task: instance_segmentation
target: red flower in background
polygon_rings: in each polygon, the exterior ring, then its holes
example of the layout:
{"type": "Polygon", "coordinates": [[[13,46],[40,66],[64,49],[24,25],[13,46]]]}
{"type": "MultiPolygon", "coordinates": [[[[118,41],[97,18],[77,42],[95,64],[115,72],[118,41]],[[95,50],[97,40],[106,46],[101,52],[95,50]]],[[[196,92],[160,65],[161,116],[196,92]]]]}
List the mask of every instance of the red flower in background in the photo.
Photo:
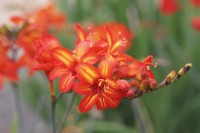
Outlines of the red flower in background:
{"type": "Polygon", "coordinates": [[[13,58],[17,58],[17,56],[13,57],[13,54],[11,54],[11,49],[14,49],[13,45],[12,47],[12,42],[5,37],[6,36],[0,35],[0,88],[2,88],[4,79],[8,79],[12,82],[14,82],[18,80],[17,72],[18,68],[18,67],[17,63],[13,60],[16,60],[13,58]]]}
{"type": "Polygon", "coordinates": [[[58,9],[56,7],[55,3],[51,3],[46,6],[29,14],[27,18],[27,21],[32,24],[36,24],[35,23],[42,25],[43,27],[50,28],[54,27],[55,28],[59,28],[63,26],[64,26],[65,22],[66,22],[66,18],[64,14],[58,11],[58,9]]]}
{"type": "Polygon", "coordinates": [[[8,78],[11,82],[14,82],[18,80],[17,72],[18,68],[18,66],[8,58],[2,54],[0,52],[0,69],[1,67],[0,72],[0,89],[3,85],[3,82],[4,78],[8,78]]]}
{"type": "Polygon", "coordinates": [[[200,0],[190,0],[191,4],[196,7],[200,7],[200,0]]]}
{"type": "Polygon", "coordinates": [[[37,65],[35,65],[34,69],[37,70],[44,70],[47,75],[48,75],[51,70],[57,65],[57,63],[53,58],[51,55],[51,54],[53,50],[54,49],[58,47],[61,47],[61,44],[59,42],[54,36],[50,35],[44,35],[42,36],[36,40],[35,39],[34,45],[36,49],[36,54],[35,59],[40,63],[37,65]]]}
{"type": "Polygon", "coordinates": [[[11,42],[5,37],[6,36],[0,35],[0,54],[5,55],[7,54],[7,52],[11,46],[11,42]]]}
{"type": "Polygon", "coordinates": [[[25,67],[31,68],[37,64],[37,62],[35,59],[36,53],[36,49],[33,43],[37,39],[42,37],[47,34],[48,34],[50,28],[59,28],[64,25],[66,21],[64,15],[56,9],[55,3],[51,3],[45,7],[41,9],[36,10],[35,12],[29,13],[25,16],[11,16],[10,21],[15,25],[13,26],[9,26],[5,25],[7,31],[4,34],[2,31],[2,36],[8,40],[10,41],[5,42],[4,38],[4,43],[9,43],[10,43],[10,47],[7,49],[12,49],[12,54],[15,50],[13,52],[13,47],[18,47],[18,53],[20,49],[22,54],[19,58],[19,59],[15,60],[16,64],[20,67],[27,66],[25,67]],[[12,34],[12,39],[11,37],[12,34]]]}
{"type": "Polygon", "coordinates": [[[118,80],[116,81],[112,79],[112,76],[114,72],[116,66],[116,62],[113,62],[104,60],[103,62],[102,60],[96,69],[93,65],[86,63],[81,63],[76,66],[75,70],[80,81],[80,82],[75,83],[73,90],[77,93],[81,95],[86,95],[81,101],[79,105],[79,108],[81,112],[88,112],[95,104],[97,107],[97,109],[101,110],[109,108],[116,108],[120,102],[123,97],[125,97],[125,96],[127,92],[130,88],[130,86],[128,82],[124,80],[118,80]]]}
{"type": "Polygon", "coordinates": [[[18,79],[17,73],[18,65],[13,60],[9,58],[9,51],[11,47],[11,42],[5,37],[0,35],[0,89],[3,85],[3,82],[4,78],[8,78],[11,82],[17,81],[18,79]]]}
{"type": "Polygon", "coordinates": [[[104,45],[104,43],[106,43],[108,38],[106,33],[107,31],[111,32],[109,33],[111,37],[112,41],[112,43],[115,43],[120,40],[124,40],[128,41],[125,43],[127,43],[125,47],[121,48],[121,51],[125,51],[126,50],[130,47],[131,41],[133,37],[133,33],[128,29],[128,27],[123,24],[111,22],[112,23],[106,23],[99,25],[94,25],[90,26],[90,28],[86,30],[83,30],[77,23],[76,25],[76,29],[78,36],[77,43],[81,42],[79,41],[87,40],[91,42],[91,46],[93,46],[97,44],[104,45]]]}
{"type": "Polygon", "coordinates": [[[43,70],[48,78],[50,85],[50,90],[51,96],[55,96],[53,84],[53,82],[50,78],[49,80],[49,76],[48,76],[50,72],[57,64],[57,63],[53,58],[51,55],[51,53],[53,50],[54,49],[61,46],[59,42],[54,36],[50,35],[44,35],[34,41],[34,43],[36,50],[36,55],[35,59],[39,62],[39,64],[34,66],[34,70],[43,70]]]}
{"type": "Polygon", "coordinates": [[[40,25],[36,24],[32,24],[27,26],[23,29],[21,31],[17,37],[17,39],[16,41],[18,45],[19,46],[23,48],[24,52],[23,56],[22,56],[18,62],[19,65],[22,66],[28,66],[26,67],[31,68],[38,63],[37,62],[35,59],[36,53],[36,49],[34,45],[34,41],[42,37],[47,34],[48,34],[48,30],[44,28],[40,25]]]}
{"type": "Polygon", "coordinates": [[[200,17],[196,17],[192,18],[192,26],[196,31],[200,31],[200,17]]]}
{"type": "Polygon", "coordinates": [[[159,6],[161,13],[163,13],[165,15],[171,15],[175,13],[179,10],[180,7],[178,2],[176,1],[178,0],[160,0],[160,5],[159,6]]]}
{"type": "Polygon", "coordinates": [[[133,33],[129,30],[127,26],[123,24],[111,22],[112,23],[106,23],[96,26],[92,26],[90,32],[91,32],[90,37],[91,38],[93,39],[91,40],[107,40],[108,38],[106,33],[105,35],[105,30],[106,28],[108,32],[109,30],[110,37],[112,41],[112,43],[115,43],[120,40],[126,40],[127,42],[126,41],[126,46],[120,48],[120,51],[124,51],[128,49],[130,47],[131,41],[133,37],[133,33]]]}

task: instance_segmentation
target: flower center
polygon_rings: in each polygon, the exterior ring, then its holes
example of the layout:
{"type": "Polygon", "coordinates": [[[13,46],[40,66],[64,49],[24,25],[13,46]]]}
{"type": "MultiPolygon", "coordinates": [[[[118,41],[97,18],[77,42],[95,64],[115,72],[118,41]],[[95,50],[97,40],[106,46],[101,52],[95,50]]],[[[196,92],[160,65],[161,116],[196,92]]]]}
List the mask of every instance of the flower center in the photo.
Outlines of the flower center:
{"type": "Polygon", "coordinates": [[[100,95],[105,92],[106,92],[108,85],[107,81],[108,83],[108,81],[104,79],[98,79],[96,86],[95,85],[94,90],[95,92],[100,94],[100,95]]]}

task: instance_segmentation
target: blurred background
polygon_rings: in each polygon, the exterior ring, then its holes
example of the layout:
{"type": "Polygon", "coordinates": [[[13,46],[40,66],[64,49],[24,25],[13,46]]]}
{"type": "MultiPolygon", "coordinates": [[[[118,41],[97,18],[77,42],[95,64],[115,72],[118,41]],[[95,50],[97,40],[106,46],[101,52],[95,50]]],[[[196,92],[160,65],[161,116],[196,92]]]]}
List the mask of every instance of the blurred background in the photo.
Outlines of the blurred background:
{"type": "MultiPolygon", "coordinates": [[[[200,133],[200,85],[199,81],[200,77],[200,21],[198,15],[200,19],[200,2],[197,0],[170,0],[163,0],[168,1],[169,5],[162,6],[162,0],[72,0],[57,0],[56,3],[59,9],[64,12],[67,18],[67,26],[63,31],[54,33],[59,39],[63,45],[69,48],[73,48],[73,44],[75,43],[76,35],[73,23],[77,22],[84,27],[90,24],[99,24],[107,22],[118,22],[127,25],[133,33],[132,46],[127,52],[137,59],[142,59],[149,55],[154,55],[154,61],[158,63],[157,69],[153,69],[156,78],[158,82],[162,81],[171,70],[177,70],[181,67],[190,62],[193,64],[193,68],[181,79],[169,86],[154,92],[143,95],[141,98],[134,99],[131,101],[125,99],[117,109],[110,109],[103,111],[92,110],[90,113],[84,114],[78,113],[77,105],[73,106],[73,109],[66,124],[66,127],[63,133],[151,133],[200,133]]],[[[24,110],[24,119],[27,130],[31,133],[50,132],[50,104],[48,87],[48,83],[47,79],[43,78],[40,73],[36,73],[33,77],[27,78],[28,74],[21,73],[21,79],[19,84],[21,93],[22,107],[24,110]]],[[[13,100],[9,84],[6,84],[0,93],[0,130],[4,133],[17,133],[17,117],[15,112],[13,100]]],[[[40,7],[48,3],[48,0],[15,0],[0,0],[0,24],[6,23],[9,17],[14,14],[22,14],[40,7]]],[[[61,99],[57,105],[57,118],[58,124],[66,110],[70,100],[71,94],[68,94],[61,99]]],[[[76,104],[80,101],[78,97],[76,104]]]]}

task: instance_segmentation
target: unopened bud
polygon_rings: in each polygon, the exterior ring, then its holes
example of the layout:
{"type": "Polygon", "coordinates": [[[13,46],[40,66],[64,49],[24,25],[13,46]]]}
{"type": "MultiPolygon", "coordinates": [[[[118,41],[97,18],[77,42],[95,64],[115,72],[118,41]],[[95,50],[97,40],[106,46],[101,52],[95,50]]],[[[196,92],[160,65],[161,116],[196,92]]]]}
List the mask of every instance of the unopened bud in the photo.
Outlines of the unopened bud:
{"type": "Polygon", "coordinates": [[[143,80],[140,86],[140,90],[142,91],[146,89],[148,89],[146,88],[150,85],[149,84],[148,80],[144,79],[146,80],[143,80]]]}
{"type": "Polygon", "coordinates": [[[189,63],[184,66],[190,68],[193,66],[191,65],[193,64],[189,63]]]}
{"type": "Polygon", "coordinates": [[[135,92],[131,89],[129,89],[126,95],[127,98],[133,98],[135,94],[135,92]]]}
{"type": "Polygon", "coordinates": [[[165,80],[168,84],[169,83],[174,79],[176,75],[176,71],[172,71],[166,76],[165,80]]]}
{"type": "Polygon", "coordinates": [[[130,89],[130,83],[128,81],[124,80],[119,80],[118,79],[117,84],[121,89],[126,91],[130,89]]]}
{"type": "Polygon", "coordinates": [[[182,67],[178,72],[178,73],[181,77],[184,73],[184,69],[182,67]]]}
{"type": "Polygon", "coordinates": [[[157,84],[156,81],[157,80],[151,79],[150,82],[150,87],[153,89],[155,89],[157,84]]]}

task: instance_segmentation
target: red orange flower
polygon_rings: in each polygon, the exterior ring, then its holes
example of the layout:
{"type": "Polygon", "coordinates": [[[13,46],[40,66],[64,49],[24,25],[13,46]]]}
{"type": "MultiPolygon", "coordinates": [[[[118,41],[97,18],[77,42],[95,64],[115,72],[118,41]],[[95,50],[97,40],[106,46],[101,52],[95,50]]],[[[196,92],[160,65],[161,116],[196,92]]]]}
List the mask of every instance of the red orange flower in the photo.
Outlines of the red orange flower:
{"type": "Polygon", "coordinates": [[[29,14],[27,19],[29,23],[34,24],[36,23],[42,25],[43,27],[50,28],[54,27],[57,28],[61,27],[65,24],[66,20],[65,16],[61,12],[60,13],[57,9],[54,3],[51,3],[46,6],[29,14]]]}
{"type": "Polygon", "coordinates": [[[8,57],[11,47],[11,42],[5,37],[1,35],[0,36],[0,89],[3,85],[3,82],[4,78],[8,78],[11,82],[17,81],[18,79],[17,72],[18,68],[18,64],[17,66],[16,62],[9,58],[9,55],[8,57]]]}
{"type": "Polygon", "coordinates": [[[54,36],[50,35],[43,35],[43,36],[37,39],[34,43],[36,50],[37,53],[35,59],[36,57],[36,60],[40,63],[33,68],[36,70],[44,70],[47,74],[55,67],[57,63],[53,58],[51,55],[52,50],[58,47],[61,47],[61,44],[59,42],[54,36]]]}
{"type": "Polygon", "coordinates": [[[95,53],[89,50],[90,47],[89,42],[85,41],[78,43],[72,53],[69,49],[63,48],[55,48],[52,52],[52,57],[61,64],[59,65],[57,65],[51,72],[49,76],[50,79],[52,80],[58,77],[61,77],[60,84],[59,82],[59,87],[60,91],[64,93],[69,91],[69,90],[72,86],[76,76],[76,74],[74,70],[75,66],[80,62],[87,62],[92,64],[96,63],[98,59],[97,58],[95,53]]]}
{"type": "Polygon", "coordinates": [[[17,65],[5,56],[0,53],[0,69],[1,67],[0,72],[0,89],[3,85],[3,82],[4,78],[8,78],[11,82],[14,82],[18,80],[17,71],[18,68],[17,65]]]}
{"type": "Polygon", "coordinates": [[[114,23],[110,22],[112,23],[107,23],[99,25],[91,26],[90,27],[87,31],[85,31],[77,24],[76,23],[76,28],[78,35],[77,43],[79,43],[81,41],[86,40],[90,41],[91,45],[90,43],[91,46],[99,45],[102,47],[103,47],[107,44],[104,43],[108,43],[108,39],[112,41],[111,43],[116,43],[119,41],[126,40],[126,44],[125,46],[120,48],[120,51],[124,51],[123,52],[129,48],[131,43],[131,39],[133,38],[133,33],[129,30],[128,29],[124,24],[116,23],[114,23]],[[109,39],[107,33],[107,32],[109,32],[109,39]]]}
{"type": "Polygon", "coordinates": [[[200,0],[190,0],[191,4],[196,7],[200,7],[200,0]]]}
{"type": "Polygon", "coordinates": [[[130,31],[126,25],[119,23],[109,22],[111,23],[106,23],[96,26],[91,27],[90,33],[91,31],[90,38],[92,38],[94,40],[107,40],[108,38],[107,34],[104,34],[109,31],[110,37],[112,41],[112,43],[116,43],[120,40],[126,40],[126,44],[125,46],[120,48],[120,51],[124,51],[123,52],[129,48],[131,43],[131,41],[133,37],[133,32],[130,31]]]}
{"type": "Polygon", "coordinates": [[[192,26],[196,31],[200,31],[200,17],[196,17],[192,18],[192,26]]]}
{"type": "Polygon", "coordinates": [[[160,0],[160,5],[159,6],[161,13],[166,14],[164,15],[169,15],[173,14],[178,11],[180,7],[178,2],[176,1],[178,0],[160,0]]]}
{"type": "Polygon", "coordinates": [[[125,97],[125,96],[127,92],[130,88],[130,86],[128,82],[124,80],[118,80],[116,81],[112,79],[112,76],[114,72],[115,68],[117,64],[114,62],[103,60],[105,61],[101,61],[97,69],[93,65],[86,63],[81,63],[76,66],[75,70],[80,81],[80,82],[74,84],[73,90],[77,93],[81,95],[86,95],[82,100],[79,105],[79,108],[81,112],[85,112],[89,111],[95,104],[97,107],[97,109],[101,110],[109,108],[116,108],[120,102],[123,97],[125,97]]]}
{"type": "Polygon", "coordinates": [[[140,62],[136,60],[134,60],[127,66],[123,66],[120,70],[117,76],[118,78],[120,77],[133,78],[133,81],[131,83],[132,86],[139,89],[143,91],[144,90],[149,86],[152,88],[154,88],[156,86],[156,82],[154,78],[154,75],[150,69],[150,65],[154,64],[152,62],[153,57],[151,56],[149,56],[144,59],[144,60],[140,62]]]}

